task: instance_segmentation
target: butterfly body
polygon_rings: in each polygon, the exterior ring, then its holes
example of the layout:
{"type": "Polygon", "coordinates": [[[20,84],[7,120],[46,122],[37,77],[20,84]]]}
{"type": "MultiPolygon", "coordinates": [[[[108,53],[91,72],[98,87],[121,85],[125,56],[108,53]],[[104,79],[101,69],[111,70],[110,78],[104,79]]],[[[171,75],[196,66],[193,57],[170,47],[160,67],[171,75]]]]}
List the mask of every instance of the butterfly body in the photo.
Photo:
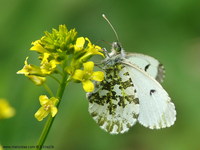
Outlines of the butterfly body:
{"type": "Polygon", "coordinates": [[[110,133],[113,134],[123,133],[129,130],[130,127],[134,125],[137,121],[141,124],[152,129],[158,129],[167,127],[171,126],[174,122],[176,118],[176,113],[174,105],[171,101],[166,91],[162,87],[159,82],[162,82],[164,77],[164,68],[157,60],[152,57],[146,55],[134,53],[126,53],[118,42],[114,42],[112,46],[111,53],[108,53],[106,58],[102,62],[102,67],[105,73],[105,79],[101,82],[95,82],[95,89],[93,92],[86,94],[89,101],[89,111],[95,121],[99,124],[101,128],[110,133]]]}

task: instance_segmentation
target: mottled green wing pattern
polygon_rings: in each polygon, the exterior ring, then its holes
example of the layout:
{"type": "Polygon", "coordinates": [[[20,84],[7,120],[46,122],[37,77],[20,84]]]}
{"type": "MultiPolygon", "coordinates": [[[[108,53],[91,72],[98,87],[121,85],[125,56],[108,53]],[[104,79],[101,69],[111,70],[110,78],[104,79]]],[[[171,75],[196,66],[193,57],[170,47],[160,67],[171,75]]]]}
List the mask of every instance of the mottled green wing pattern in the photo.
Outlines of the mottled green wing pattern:
{"type": "Polygon", "coordinates": [[[129,130],[129,128],[135,124],[137,120],[139,113],[139,103],[134,85],[128,71],[127,70],[122,64],[117,63],[113,66],[105,69],[105,79],[101,82],[99,82],[95,84],[95,91],[87,94],[87,97],[89,101],[89,112],[92,116],[94,120],[98,123],[101,128],[110,133],[113,134],[123,133],[129,130]]]}

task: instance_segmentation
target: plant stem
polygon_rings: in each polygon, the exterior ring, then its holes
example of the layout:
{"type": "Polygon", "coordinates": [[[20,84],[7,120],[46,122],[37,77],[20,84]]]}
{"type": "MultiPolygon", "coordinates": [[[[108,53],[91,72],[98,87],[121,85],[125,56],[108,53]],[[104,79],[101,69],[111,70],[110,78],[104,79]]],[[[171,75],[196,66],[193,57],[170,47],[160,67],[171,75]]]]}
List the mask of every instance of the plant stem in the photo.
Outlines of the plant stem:
{"type": "Polygon", "coordinates": [[[51,97],[54,97],[54,95],[52,91],[48,86],[48,85],[44,83],[43,86],[51,97]]]}
{"type": "MultiPolygon", "coordinates": [[[[41,150],[44,143],[46,139],[52,125],[55,117],[49,116],[47,121],[46,122],[42,132],[38,141],[36,150],[41,150]]],[[[68,79],[67,81],[68,76],[65,74],[62,79],[61,83],[57,92],[57,95],[56,96],[59,100],[57,104],[56,103],[57,108],[58,108],[62,98],[65,88],[68,83],[68,79]]]]}
{"type": "Polygon", "coordinates": [[[59,80],[55,77],[53,75],[49,75],[50,77],[54,79],[54,80],[60,84],[61,84],[59,80]]]}

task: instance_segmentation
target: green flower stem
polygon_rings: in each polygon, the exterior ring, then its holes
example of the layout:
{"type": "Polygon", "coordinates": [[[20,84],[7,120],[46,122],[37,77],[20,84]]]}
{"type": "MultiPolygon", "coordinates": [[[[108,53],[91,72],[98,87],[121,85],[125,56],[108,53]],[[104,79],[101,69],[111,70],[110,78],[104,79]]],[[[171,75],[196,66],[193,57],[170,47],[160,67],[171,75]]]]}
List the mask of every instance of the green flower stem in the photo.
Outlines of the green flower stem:
{"type": "MultiPolygon", "coordinates": [[[[37,146],[36,150],[41,150],[44,143],[46,139],[52,125],[55,117],[49,116],[47,121],[46,122],[40,137],[37,144],[38,148],[37,146]]],[[[57,104],[56,103],[57,108],[58,108],[62,98],[65,88],[69,81],[68,79],[69,79],[67,75],[68,74],[65,74],[62,79],[60,86],[57,92],[57,96],[56,96],[59,100],[57,104]]]]}
{"type": "Polygon", "coordinates": [[[59,80],[55,77],[53,75],[49,75],[50,77],[54,79],[54,80],[60,84],[61,84],[59,80]]]}
{"type": "Polygon", "coordinates": [[[44,83],[43,86],[51,97],[54,97],[54,95],[50,88],[49,88],[47,84],[44,83]]]}

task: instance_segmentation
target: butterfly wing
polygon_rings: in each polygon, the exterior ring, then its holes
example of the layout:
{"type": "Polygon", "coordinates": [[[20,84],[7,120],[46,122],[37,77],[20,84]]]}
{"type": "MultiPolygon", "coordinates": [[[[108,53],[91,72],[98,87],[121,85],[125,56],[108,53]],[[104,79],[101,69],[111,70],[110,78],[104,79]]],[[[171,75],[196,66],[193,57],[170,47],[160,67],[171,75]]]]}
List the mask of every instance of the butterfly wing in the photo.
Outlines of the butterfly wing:
{"type": "Polygon", "coordinates": [[[167,93],[158,82],[147,73],[141,69],[134,65],[128,62],[123,62],[126,66],[127,70],[128,70],[135,87],[139,101],[139,114],[138,121],[143,125],[152,129],[158,129],[162,128],[169,127],[174,124],[174,123],[176,119],[176,114],[175,107],[167,93]]]}
{"type": "Polygon", "coordinates": [[[120,64],[117,64],[112,67],[105,69],[106,75],[104,80],[95,84],[95,90],[92,92],[87,94],[87,97],[89,101],[89,112],[92,116],[95,121],[99,124],[101,128],[110,133],[113,134],[123,133],[129,130],[129,128],[135,124],[136,123],[139,112],[139,107],[138,100],[135,94],[135,89],[132,82],[128,72],[122,68],[125,67],[120,64]]]}
{"type": "Polygon", "coordinates": [[[140,68],[146,72],[151,76],[157,80],[157,81],[161,83],[162,82],[163,82],[165,71],[163,65],[156,59],[150,56],[138,53],[126,53],[126,59],[131,63],[136,65],[140,68]]]}

